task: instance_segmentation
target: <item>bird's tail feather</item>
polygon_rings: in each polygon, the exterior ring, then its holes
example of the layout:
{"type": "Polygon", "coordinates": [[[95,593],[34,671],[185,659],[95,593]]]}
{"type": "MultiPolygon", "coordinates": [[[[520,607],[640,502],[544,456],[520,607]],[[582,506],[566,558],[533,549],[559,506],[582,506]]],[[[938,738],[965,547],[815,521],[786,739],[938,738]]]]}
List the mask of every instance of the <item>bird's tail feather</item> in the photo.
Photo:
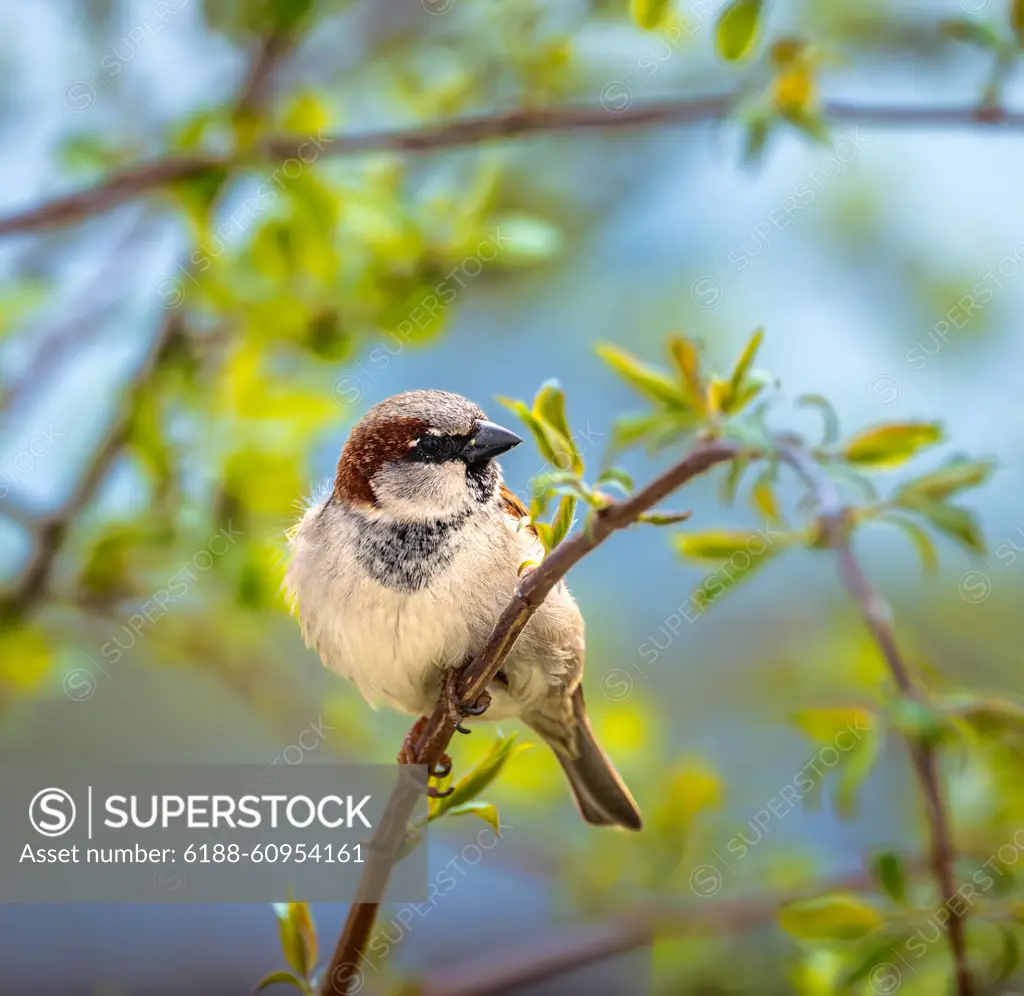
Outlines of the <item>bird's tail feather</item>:
{"type": "Polygon", "coordinates": [[[566,775],[578,809],[588,823],[598,826],[617,826],[632,830],[641,830],[642,820],[638,807],[627,787],[598,743],[588,721],[581,687],[577,687],[572,696],[572,704],[576,736],[576,757],[570,756],[563,742],[546,733],[542,723],[528,724],[550,743],[566,775]]]}

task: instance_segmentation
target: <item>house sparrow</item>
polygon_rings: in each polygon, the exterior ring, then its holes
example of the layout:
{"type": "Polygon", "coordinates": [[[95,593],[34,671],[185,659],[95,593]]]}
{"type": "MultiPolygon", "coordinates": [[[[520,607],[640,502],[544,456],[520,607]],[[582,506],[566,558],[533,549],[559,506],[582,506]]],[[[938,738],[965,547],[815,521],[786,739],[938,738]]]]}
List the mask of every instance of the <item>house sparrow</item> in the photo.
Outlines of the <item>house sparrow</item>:
{"type": "MultiPolygon", "coordinates": [[[[514,433],[491,422],[479,407],[457,394],[430,390],[404,393],[377,404],[356,424],[343,448],[331,494],[308,509],[290,535],[293,551],[284,581],[307,645],[315,648],[328,668],[352,680],[374,709],[382,703],[412,715],[430,715],[449,677],[478,653],[518,585],[520,565],[544,554],[535,532],[521,522],[528,510],[504,485],[496,457],[522,442],[514,433]]],[[[564,581],[560,581],[535,612],[489,690],[488,720],[519,718],[549,744],[566,773],[580,813],[589,824],[641,829],[641,816],[630,793],[596,741],[587,719],[581,684],[584,653],[584,620],[564,581]]]]}

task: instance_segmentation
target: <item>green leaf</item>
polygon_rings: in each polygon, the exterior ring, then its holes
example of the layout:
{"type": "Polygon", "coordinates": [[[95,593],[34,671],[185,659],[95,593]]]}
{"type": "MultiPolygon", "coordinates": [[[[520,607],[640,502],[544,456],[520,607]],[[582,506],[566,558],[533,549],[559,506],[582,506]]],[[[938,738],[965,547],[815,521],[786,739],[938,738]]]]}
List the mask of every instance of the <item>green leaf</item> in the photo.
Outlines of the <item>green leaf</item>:
{"type": "Polygon", "coordinates": [[[941,441],[943,437],[941,426],[937,423],[894,423],[871,428],[856,435],[847,443],[843,454],[848,461],[861,465],[877,467],[889,467],[903,463],[920,450],[941,441]]]}
{"type": "Polygon", "coordinates": [[[649,446],[656,443],[663,433],[667,431],[672,424],[663,411],[656,411],[623,415],[618,418],[613,425],[611,451],[618,453],[645,441],[649,446]]]}
{"type": "Polygon", "coordinates": [[[569,494],[562,498],[555,516],[551,524],[551,534],[549,538],[550,545],[545,547],[548,552],[559,545],[571,529],[577,499],[569,494]]]}
{"type": "Polygon", "coordinates": [[[798,36],[784,36],[773,42],[770,52],[770,61],[775,68],[783,68],[803,60],[806,53],[808,44],[806,40],[798,36]]]}
{"type": "Polygon", "coordinates": [[[764,336],[764,331],[762,326],[756,330],[744,348],[734,367],[730,380],[729,388],[732,399],[738,397],[751,368],[764,336]]]}
{"type": "Polygon", "coordinates": [[[755,166],[761,162],[775,119],[764,115],[759,115],[748,122],[744,134],[744,140],[741,160],[744,166],[755,166]]]}
{"type": "Polygon", "coordinates": [[[475,815],[487,822],[500,835],[500,823],[498,809],[492,804],[481,801],[472,801],[445,810],[445,816],[475,815]]]}
{"type": "Polygon", "coordinates": [[[1019,942],[1016,936],[1008,925],[997,922],[996,927],[1001,936],[1002,948],[998,965],[996,969],[997,981],[1004,982],[1014,976],[1021,964],[1021,955],[1019,942]]]}
{"type": "Polygon", "coordinates": [[[625,494],[631,493],[634,488],[634,482],[632,476],[625,471],[617,468],[611,467],[602,471],[596,483],[599,487],[602,484],[617,484],[625,494]]]}
{"type": "Polygon", "coordinates": [[[824,433],[821,446],[831,446],[839,440],[840,430],[838,417],[834,409],[828,400],[820,394],[806,394],[797,398],[795,404],[802,407],[815,407],[821,412],[824,428],[824,433]]]}
{"type": "Polygon", "coordinates": [[[613,344],[603,343],[597,347],[597,353],[608,364],[632,387],[647,398],[664,405],[677,408],[685,407],[685,402],[680,389],[672,380],[659,370],[639,360],[613,344]]]}
{"type": "Polygon", "coordinates": [[[834,743],[839,735],[847,731],[860,733],[871,730],[875,722],[875,717],[869,710],[854,706],[824,706],[800,710],[792,714],[791,721],[815,743],[824,744],[834,743]]]}
{"type": "Polygon", "coordinates": [[[1024,0],[1012,0],[1010,14],[1011,26],[1017,39],[1018,47],[1024,47],[1024,0]]]}
{"type": "Polygon", "coordinates": [[[788,109],[782,114],[783,118],[813,140],[821,144],[828,145],[832,144],[832,137],[826,121],[820,113],[801,108],[802,109],[788,109]]]}
{"type": "Polygon", "coordinates": [[[575,474],[582,474],[584,466],[569,426],[565,411],[565,394],[556,380],[548,380],[541,388],[534,400],[533,412],[545,434],[552,450],[556,453],[556,466],[563,469],[572,469],[575,474]]]}
{"type": "Polygon", "coordinates": [[[972,514],[966,510],[954,505],[935,503],[915,507],[915,511],[927,518],[933,527],[961,543],[964,547],[973,552],[984,553],[986,548],[984,538],[972,514]]]}
{"type": "MultiPolygon", "coordinates": [[[[7,694],[11,688],[24,692],[33,692],[41,689],[52,671],[55,658],[55,648],[51,646],[52,637],[41,626],[10,624],[4,616],[0,605],[0,700],[10,700],[7,694]]],[[[83,700],[92,696],[96,686],[96,676],[88,669],[77,669],[65,676],[64,689],[67,696],[76,700],[83,700]],[[76,676],[73,683],[68,680],[73,672],[76,676]]]]}
{"type": "Polygon", "coordinates": [[[937,701],[941,710],[945,713],[961,717],[983,737],[998,740],[1006,740],[1019,743],[1024,741],[1024,703],[1006,695],[964,692],[942,696],[937,701]]]}
{"type": "MultiPolygon", "coordinates": [[[[125,152],[95,133],[77,133],[65,138],[58,151],[60,162],[70,171],[84,173],[93,173],[110,170],[120,165],[125,152]]],[[[69,87],[67,93],[69,98],[73,99],[77,98],[84,103],[92,99],[82,83],[83,90],[76,91],[69,87]]]]}
{"type": "Polygon", "coordinates": [[[158,395],[153,391],[143,393],[131,413],[127,436],[129,444],[152,473],[158,486],[166,485],[170,478],[171,470],[170,450],[166,440],[162,423],[162,414],[158,395]]]}
{"type": "Polygon", "coordinates": [[[107,525],[87,553],[84,564],[78,579],[78,585],[83,592],[101,599],[125,597],[133,590],[133,571],[145,551],[162,544],[168,537],[158,532],[152,520],[148,522],[112,522],[107,525]]]}
{"type": "Polygon", "coordinates": [[[691,518],[693,512],[688,510],[683,512],[654,512],[641,514],[636,521],[657,526],[665,526],[678,524],[691,518]]]}
{"type": "Polygon", "coordinates": [[[675,863],[682,857],[691,837],[695,823],[702,814],[721,808],[724,795],[724,787],[718,774],[701,761],[687,761],[672,768],[656,794],[657,801],[651,816],[651,829],[669,858],[675,863]]]}
{"type": "Polygon", "coordinates": [[[324,102],[314,93],[304,89],[293,97],[286,108],[282,120],[283,129],[287,132],[310,136],[316,136],[329,125],[329,112],[324,102]]]}
{"type": "Polygon", "coordinates": [[[292,30],[296,28],[312,9],[313,0],[270,0],[268,11],[271,17],[271,22],[274,28],[282,30],[292,30]]]}
{"type": "Polygon", "coordinates": [[[542,455],[548,463],[562,471],[572,470],[576,475],[583,472],[583,463],[569,430],[564,411],[564,395],[555,382],[548,382],[539,392],[531,409],[520,401],[498,396],[497,400],[523,420],[530,430],[542,455]]]}
{"type": "Polygon", "coordinates": [[[841,819],[848,820],[855,816],[856,808],[857,794],[873,769],[881,753],[884,738],[878,729],[865,729],[850,749],[845,749],[841,756],[841,767],[837,778],[834,797],[836,810],[841,819]]]}
{"type": "Polygon", "coordinates": [[[877,854],[872,861],[874,872],[879,882],[884,890],[894,902],[901,904],[905,903],[907,892],[907,877],[905,868],[901,858],[896,853],[889,851],[877,854]]]}
{"type": "Polygon", "coordinates": [[[279,933],[282,950],[289,965],[303,978],[308,978],[316,963],[317,955],[317,942],[315,929],[307,904],[302,902],[273,903],[278,922],[279,933]]]}
{"type": "Polygon", "coordinates": [[[890,513],[884,513],[878,517],[878,521],[892,524],[903,530],[913,543],[919,555],[925,574],[937,575],[939,563],[935,548],[928,534],[914,522],[904,517],[890,513]]]}
{"type": "Polygon", "coordinates": [[[851,990],[860,983],[871,980],[870,991],[881,996],[891,993],[895,994],[900,985],[901,976],[895,965],[899,960],[898,952],[907,950],[907,943],[911,935],[892,931],[878,938],[872,938],[851,965],[842,974],[838,980],[844,992],[851,990]]]}
{"type": "Polygon", "coordinates": [[[297,988],[301,991],[306,991],[306,987],[302,979],[289,972],[281,970],[273,972],[264,977],[256,986],[254,992],[259,992],[273,985],[282,984],[291,985],[297,988]]]}
{"type": "Polygon", "coordinates": [[[631,0],[631,12],[633,20],[637,25],[646,30],[654,30],[661,24],[670,5],[670,0],[631,0]]]}
{"type": "Polygon", "coordinates": [[[768,562],[775,552],[767,548],[763,554],[744,557],[739,563],[731,559],[719,564],[718,569],[706,576],[691,595],[690,600],[702,613],[715,603],[728,591],[747,578],[756,570],[768,562]]]}
{"type": "Polygon", "coordinates": [[[895,493],[894,499],[900,504],[910,507],[923,502],[939,502],[944,501],[965,490],[979,486],[987,480],[994,468],[994,463],[989,461],[970,461],[958,456],[949,461],[937,470],[914,479],[901,486],[895,493]]]}
{"type": "Polygon", "coordinates": [[[738,553],[745,553],[752,557],[761,557],[770,545],[763,533],[756,531],[737,531],[720,530],[703,532],[679,534],[673,538],[677,548],[684,556],[694,559],[715,562],[725,560],[738,553]]]}
{"type": "Polygon", "coordinates": [[[890,707],[888,713],[890,723],[910,740],[926,745],[935,745],[948,735],[950,728],[944,716],[929,704],[905,697],[901,697],[895,700],[890,707]]]}
{"type": "Polygon", "coordinates": [[[529,748],[529,744],[515,745],[516,734],[505,737],[499,737],[494,743],[489,751],[473,769],[455,783],[452,794],[438,801],[437,817],[454,808],[472,801],[496,779],[507,762],[517,753],[529,748]]]}
{"type": "Polygon", "coordinates": [[[703,412],[705,407],[704,389],[701,378],[699,354],[694,344],[682,337],[672,337],[669,341],[669,352],[677,371],[688,402],[696,411],[703,412]]]}
{"type": "Polygon", "coordinates": [[[726,474],[723,476],[719,490],[719,497],[724,505],[729,506],[733,504],[738,487],[743,474],[750,465],[751,458],[742,454],[735,457],[729,464],[726,474]]]}
{"type": "Polygon", "coordinates": [[[540,418],[548,422],[554,429],[568,440],[572,438],[565,411],[565,394],[557,380],[552,379],[544,382],[535,399],[533,411],[540,418]]]}
{"type": "Polygon", "coordinates": [[[718,20],[716,28],[716,41],[719,54],[728,61],[736,61],[748,55],[754,45],[759,31],[762,6],[761,0],[734,0],[723,11],[718,20]]]}
{"type": "Polygon", "coordinates": [[[767,468],[759,477],[751,490],[751,499],[755,509],[761,512],[769,522],[781,522],[781,515],[774,489],[774,478],[775,474],[773,468],[767,468]]]}
{"type": "Polygon", "coordinates": [[[550,524],[543,522],[533,522],[534,528],[545,551],[550,551],[553,546],[553,530],[550,524]]]}
{"type": "Polygon", "coordinates": [[[855,940],[866,936],[880,927],[884,922],[884,918],[876,908],[858,896],[846,893],[835,893],[813,899],[799,900],[785,904],[779,909],[779,921],[782,928],[795,937],[808,940],[855,940]]]}

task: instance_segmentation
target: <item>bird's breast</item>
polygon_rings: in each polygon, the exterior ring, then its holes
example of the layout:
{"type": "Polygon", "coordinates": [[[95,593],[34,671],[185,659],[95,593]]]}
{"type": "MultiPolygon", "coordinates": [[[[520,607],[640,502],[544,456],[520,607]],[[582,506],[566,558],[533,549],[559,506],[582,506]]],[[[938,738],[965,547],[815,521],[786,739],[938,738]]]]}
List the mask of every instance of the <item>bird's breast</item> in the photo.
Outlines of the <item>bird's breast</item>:
{"type": "Polygon", "coordinates": [[[356,545],[355,556],[360,566],[372,579],[385,588],[409,592],[419,591],[429,586],[436,576],[450,568],[462,543],[462,533],[470,516],[469,511],[447,518],[430,521],[407,521],[379,520],[370,524],[360,532],[356,545]]]}

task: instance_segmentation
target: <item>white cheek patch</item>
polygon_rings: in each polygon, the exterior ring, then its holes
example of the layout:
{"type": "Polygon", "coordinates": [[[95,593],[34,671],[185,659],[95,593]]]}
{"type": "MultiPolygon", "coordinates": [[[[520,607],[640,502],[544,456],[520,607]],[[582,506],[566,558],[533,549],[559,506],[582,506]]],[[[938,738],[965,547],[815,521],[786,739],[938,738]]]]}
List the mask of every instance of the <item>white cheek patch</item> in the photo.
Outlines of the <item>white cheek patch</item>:
{"type": "Polygon", "coordinates": [[[372,486],[381,509],[393,515],[423,520],[447,517],[467,507],[472,500],[467,484],[467,477],[464,465],[453,462],[440,463],[400,463],[389,464],[373,477],[372,486]]]}

